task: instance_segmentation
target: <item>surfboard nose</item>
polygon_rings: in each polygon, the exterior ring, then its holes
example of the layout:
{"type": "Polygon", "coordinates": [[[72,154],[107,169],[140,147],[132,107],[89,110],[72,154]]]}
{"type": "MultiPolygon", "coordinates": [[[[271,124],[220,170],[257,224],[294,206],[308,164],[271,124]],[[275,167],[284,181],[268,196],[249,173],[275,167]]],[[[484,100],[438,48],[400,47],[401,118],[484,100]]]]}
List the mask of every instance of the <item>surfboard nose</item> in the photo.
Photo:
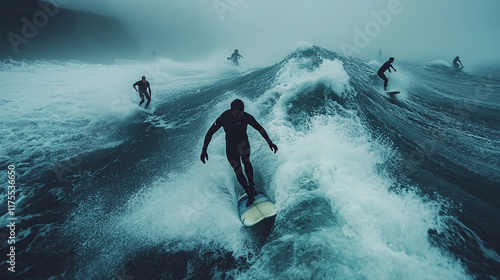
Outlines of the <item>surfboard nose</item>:
{"type": "Polygon", "coordinates": [[[241,196],[238,201],[238,210],[240,218],[242,222],[246,226],[252,226],[267,218],[275,216],[277,212],[274,206],[274,204],[268,196],[261,192],[259,192],[254,201],[253,204],[246,208],[246,204],[248,200],[248,196],[245,194],[241,196]]]}

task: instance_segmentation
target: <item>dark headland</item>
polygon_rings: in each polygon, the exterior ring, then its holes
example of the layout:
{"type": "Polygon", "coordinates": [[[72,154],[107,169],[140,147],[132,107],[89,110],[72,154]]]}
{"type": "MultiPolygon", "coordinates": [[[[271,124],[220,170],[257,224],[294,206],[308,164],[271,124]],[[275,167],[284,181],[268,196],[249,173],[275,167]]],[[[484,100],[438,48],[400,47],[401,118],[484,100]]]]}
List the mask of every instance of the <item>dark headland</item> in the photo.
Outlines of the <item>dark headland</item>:
{"type": "Polygon", "coordinates": [[[15,60],[30,59],[48,59],[79,60],[88,62],[111,63],[115,59],[130,59],[139,57],[141,51],[138,41],[130,37],[123,25],[116,19],[86,12],[64,9],[64,4],[68,0],[58,0],[59,6],[36,0],[3,0],[0,4],[0,60],[11,58],[15,60]]]}

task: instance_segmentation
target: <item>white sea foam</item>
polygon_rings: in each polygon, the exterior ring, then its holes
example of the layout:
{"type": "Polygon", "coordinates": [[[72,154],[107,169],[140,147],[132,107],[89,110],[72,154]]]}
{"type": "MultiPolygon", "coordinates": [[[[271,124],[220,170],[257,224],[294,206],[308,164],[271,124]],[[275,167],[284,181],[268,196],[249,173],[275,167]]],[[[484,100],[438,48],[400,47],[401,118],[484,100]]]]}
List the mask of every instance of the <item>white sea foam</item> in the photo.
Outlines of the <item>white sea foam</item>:
{"type": "MultiPolygon", "coordinates": [[[[207,128],[235,97],[242,98],[248,111],[262,124],[279,148],[275,156],[264,143],[252,140],[252,160],[255,170],[265,181],[264,190],[275,199],[278,213],[274,235],[251,263],[251,268],[239,278],[285,278],[290,277],[328,279],[468,279],[461,264],[430,243],[427,231],[431,229],[442,230],[439,203],[426,200],[411,190],[405,193],[395,194],[388,190],[395,182],[383,167],[393,155],[391,147],[377,142],[361,123],[355,111],[348,110],[329,100],[331,107],[343,111],[342,116],[335,113],[311,116],[299,130],[292,122],[289,113],[293,100],[319,84],[329,87],[342,99],[353,93],[349,83],[350,79],[339,60],[326,60],[318,67],[311,70],[307,59],[292,58],[280,71],[267,92],[252,101],[231,90],[221,94],[214,110],[206,115],[207,128]],[[301,232],[287,230],[305,226],[286,219],[297,208],[307,223],[308,209],[299,207],[316,196],[329,205],[324,215],[335,219],[301,232]],[[303,181],[308,181],[312,187],[304,188],[303,181]]],[[[150,68],[158,70],[151,77],[154,98],[164,102],[180,96],[168,92],[174,89],[192,89],[215,80],[224,70],[213,73],[193,64],[180,64],[167,59],[148,63],[127,63],[113,66],[43,62],[17,65],[2,73],[1,81],[8,89],[2,93],[2,110],[8,113],[2,121],[3,142],[1,155],[6,158],[15,155],[21,162],[38,155],[38,161],[52,161],[70,157],[75,146],[78,152],[97,146],[102,148],[116,132],[116,125],[134,115],[137,99],[131,85],[150,68]],[[193,75],[201,78],[193,83],[193,75]]],[[[235,202],[237,190],[234,174],[225,157],[224,133],[220,131],[210,143],[208,164],[204,165],[195,157],[176,164],[186,166],[181,173],[173,173],[143,188],[129,197],[124,212],[106,216],[99,207],[99,197],[91,203],[78,205],[68,226],[86,242],[79,247],[80,252],[98,252],[93,262],[86,264],[89,268],[98,263],[120,261],[126,254],[142,248],[168,243],[167,251],[186,251],[215,244],[233,252],[234,257],[245,256],[253,250],[249,240],[249,234],[243,227],[237,215],[235,202]],[[103,216],[102,224],[89,224],[97,214],[103,216]]],[[[405,85],[407,81],[394,79],[395,85],[405,85]]],[[[158,126],[171,127],[158,119],[158,126]]],[[[261,137],[249,128],[249,134],[261,137]]]]}
{"type": "MultiPolygon", "coordinates": [[[[439,212],[442,206],[437,202],[428,201],[412,191],[400,194],[393,193],[388,189],[395,181],[379,167],[388,163],[392,153],[391,148],[375,141],[353,112],[349,114],[328,116],[320,115],[313,117],[307,130],[296,131],[288,119],[287,111],[293,96],[300,94],[312,84],[324,81],[310,77],[315,73],[297,69],[295,65],[286,65],[278,79],[277,85],[259,100],[263,104],[267,104],[264,99],[273,98],[279,99],[272,109],[272,113],[265,117],[267,127],[280,149],[276,159],[267,151],[261,150],[254,156],[268,158],[263,169],[267,171],[278,211],[275,231],[284,230],[278,238],[265,246],[250,271],[240,277],[285,277],[336,279],[469,279],[461,264],[429,242],[428,229],[441,230],[443,226],[439,212]],[[287,213],[295,208],[302,210],[294,215],[303,215],[302,221],[307,221],[308,209],[299,207],[314,196],[330,202],[332,213],[322,213],[326,217],[333,216],[335,220],[333,224],[304,233],[286,230],[290,226],[285,219],[294,217],[287,213]],[[308,181],[308,188],[304,186],[303,181],[308,181]],[[290,69],[294,71],[295,75],[289,75],[290,69]],[[273,264],[287,264],[278,267],[273,264]]],[[[336,90],[348,89],[342,68],[335,67],[328,76],[336,90]]],[[[336,63],[328,62],[319,67],[331,67],[336,63]]],[[[297,223],[297,229],[305,226],[297,223]]]]}

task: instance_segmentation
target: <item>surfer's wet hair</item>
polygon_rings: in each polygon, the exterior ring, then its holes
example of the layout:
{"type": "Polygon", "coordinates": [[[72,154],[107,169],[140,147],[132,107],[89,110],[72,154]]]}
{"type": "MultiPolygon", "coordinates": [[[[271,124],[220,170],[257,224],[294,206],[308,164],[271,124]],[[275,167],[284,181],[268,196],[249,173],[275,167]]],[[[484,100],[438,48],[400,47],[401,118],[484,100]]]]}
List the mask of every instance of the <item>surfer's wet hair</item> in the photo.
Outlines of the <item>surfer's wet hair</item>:
{"type": "Polygon", "coordinates": [[[231,110],[238,110],[243,111],[244,109],[244,105],[243,101],[239,99],[234,99],[236,100],[232,101],[231,106],[231,110]]]}

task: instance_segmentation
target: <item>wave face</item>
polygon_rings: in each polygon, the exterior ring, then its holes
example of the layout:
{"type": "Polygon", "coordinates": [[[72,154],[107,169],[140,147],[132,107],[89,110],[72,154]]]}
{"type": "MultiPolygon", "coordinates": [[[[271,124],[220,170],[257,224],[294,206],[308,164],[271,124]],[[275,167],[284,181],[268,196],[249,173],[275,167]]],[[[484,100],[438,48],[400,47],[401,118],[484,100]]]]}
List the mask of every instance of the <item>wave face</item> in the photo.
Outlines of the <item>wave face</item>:
{"type": "MultiPolygon", "coordinates": [[[[275,65],[265,68],[241,70],[228,65],[185,64],[163,59],[152,62],[125,61],[111,66],[49,61],[20,62],[4,61],[0,66],[2,86],[2,141],[0,159],[2,166],[16,165],[16,273],[9,273],[6,261],[0,265],[0,275],[30,279],[102,279],[134,277],[142,279],[495,279],[500,273],[500,194],[500,101],[498,71],[481,76],[444,69],[443,63],[432,62],[423,66],[396,62],[397,73],[389,74],[389,88],[402,91],[396,96],[386,95],[376,74],[380,61],[367,62],[348,57],[314,46],[305,46],[297,49],[275,65]],[[253,228],[245,228],[238,219],[236,199],[242,191],[225,156],[224,132],[218,131],[208,148],[209,160],[205,165],[198,161],[204,135],[211,124],[236,97],[245,101],[245,110],[257,118],[280,149],[276,155],[272,153],[257,131],[249,128],[256,185],[276,202],[277,217],[253,228]],[[150,112],[137,108],[138,97],[130,86],[145,73],[152,85],[153,99],[150,112]]],[[[3,257],[8,253],[9,246],[6,242],[2,244],[3,257]]],[[[6,225],[10,213],[2,212],[2,219],[6,225]]],[[[1,204],[7,205],[7,195],[2,195],[1,204]]]]}

